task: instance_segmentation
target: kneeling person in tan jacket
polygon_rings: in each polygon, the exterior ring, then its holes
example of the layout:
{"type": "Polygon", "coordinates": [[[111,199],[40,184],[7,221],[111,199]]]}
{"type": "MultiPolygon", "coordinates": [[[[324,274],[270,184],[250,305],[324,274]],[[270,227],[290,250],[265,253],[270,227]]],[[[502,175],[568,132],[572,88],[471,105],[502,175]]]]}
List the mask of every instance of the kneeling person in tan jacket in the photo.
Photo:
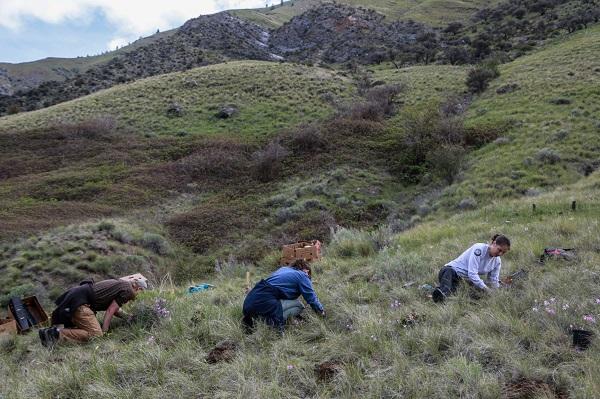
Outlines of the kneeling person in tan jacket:
{"type": "Polygon", "coordinates": [[[57,307],[52,314],[52,327],[39,330],[40,340],[44,346],[49,346],[57,342],[70,342],[83,343],[92,338],[100,336],[108,331],[113,315],[124,319],[128,316],[119,308],[126,303],[134,299],[138,291],[147,289],[147,280],[139,279],[129,281],[112,279],[94,283],[90,281],[82,282],[79,286],[71,288],[55,301],[57,307]],[[99,311],[105,311],[104,321],[101,328],[95,314],[99,311]],[[64,328],[56,327],[62,323],[64,328]]]}

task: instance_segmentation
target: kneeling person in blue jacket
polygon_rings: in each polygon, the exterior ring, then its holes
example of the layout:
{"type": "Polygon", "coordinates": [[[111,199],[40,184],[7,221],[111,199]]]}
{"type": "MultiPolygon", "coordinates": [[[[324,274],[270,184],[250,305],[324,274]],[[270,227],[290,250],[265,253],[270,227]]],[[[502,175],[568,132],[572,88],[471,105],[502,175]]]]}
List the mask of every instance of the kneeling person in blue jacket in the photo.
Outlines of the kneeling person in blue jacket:
{"type": "Polygon", "coordinates": [[[243,305],[243,323],[248,330],[254,327],[255,320],[262,319],[270,326],[277,327],[279,331],[283,331],[286,320],[300,314],[305,307],[299,300],[300,294],[312,308],[316,312],[324,316],[325,312],[312,286],[310,265],[305,260],[296,260],[290,265],[281,267],[267,278],[260,281],[248,294],[243,305]]]}

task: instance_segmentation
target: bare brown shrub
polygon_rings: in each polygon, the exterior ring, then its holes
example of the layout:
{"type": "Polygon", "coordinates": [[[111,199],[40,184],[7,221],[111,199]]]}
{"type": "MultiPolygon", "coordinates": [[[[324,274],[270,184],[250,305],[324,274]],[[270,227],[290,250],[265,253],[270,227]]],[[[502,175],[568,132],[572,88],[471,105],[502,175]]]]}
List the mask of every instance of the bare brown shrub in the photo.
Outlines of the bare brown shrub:
{"type": "Polygon", "coordinates": [[[327,144],[319,127],[314,125],[302,125],[288,135],[285,140],[289,142],[289,148],[295,153],[299,154],[320,152],[327,148],[327,144]]]}
{"type": "Polygon", "coordinates": [[[59,123],[51,127],[51,129],[62,133],[69,136],[82,136],[88,138],[96,138],[109,135],[115,133],[117,126],[117,122],[115,118],[109,115],[103,115],[76,122],[59,123]]]}
{"type": "Polygon", "coordinates": [[[404,91],[405,87],[406,86],[397,84],[395,85],[385,85],[373,87],[365,93],[365,97],[369,103],[377,104],[384,116],[388,117],[393,115],[396,109],[394,101],[397,96],[404,91]]]}
{"type": "Polygon", "coordinates": [[[257,179],[263,182],[268,182],[280,176],[282,169],[282,161],[290,152],[282,146],[279,142],[273,141],[266,146],[265,149],[254,153],[254,171],[257,179]]]}
{"type": "Polygon", "coordinates": [[[228,179],[237,177],[247,175],[251,165],[251,159],[249,146],[232,141],[226,140],[220,140],[207,143],[200,147],[195,149],[193,153],[181,159],[176,162],[176,169],[179,174],[186,176],[193,180],[209,178],[228,179]]]}

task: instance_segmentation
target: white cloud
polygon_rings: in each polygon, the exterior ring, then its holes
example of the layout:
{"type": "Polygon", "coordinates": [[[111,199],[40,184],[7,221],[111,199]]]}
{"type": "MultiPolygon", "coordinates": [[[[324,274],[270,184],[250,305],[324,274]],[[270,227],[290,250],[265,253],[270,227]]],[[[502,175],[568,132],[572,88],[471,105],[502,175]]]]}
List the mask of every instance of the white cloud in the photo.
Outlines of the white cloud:
{"type": "Polygon", "coordinates": [[[113,39],[108,43],[107,48],[108,50],[112,51],[127,45],[130,41],[128,38],[120,37],[118,37],[113,39]]]}
{"type": "Polygon", "coordinates": [[[165,1],[153,0],[0,0],[0,26],[16,30],[23,26],[26,18],[33,18],[50,24],[59,24],[68,20],[76,21],[89,20],[92,14],[99,11],[105,15],[108,20],[117,27],[116,37],[131,39],[135,39],[141,35],[153,33],[156,29],[165,30],[181,25],[186,20],[204,14],[209,14],[223,10],[230,9],[263,7],[266,3],[262,0],[169,0],[165,1]]]}

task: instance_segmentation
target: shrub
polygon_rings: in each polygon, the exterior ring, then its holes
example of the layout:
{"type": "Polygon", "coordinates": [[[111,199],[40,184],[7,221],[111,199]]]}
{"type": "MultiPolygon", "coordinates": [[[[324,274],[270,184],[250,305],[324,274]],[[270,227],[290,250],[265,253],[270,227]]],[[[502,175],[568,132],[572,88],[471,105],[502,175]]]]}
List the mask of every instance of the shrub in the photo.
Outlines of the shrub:
{"type": "Polygon", "coordinates": [[[284,194],[277,194],[270,198],[266,201],[266,206],[283,206],[287,207],[291,206],[295,203],[294,202],[288,195],[284,194]]]}
{"type": "Polygon", "coordinates": [[[276,212],[275,217],[276,224],[280,225],[289,221],[297,219],[299,215],[299,212],[294,208],[283,208],[281,209],[280,209],[276,212]]]}
{"type": "Polygon", "coordinates": [[[141,246],[152,251],[153,252],[159,255],[164,255],[169,254],[171,250],[169,245],[165,238],[160,235],[152,233],[144,233],[140,241],[141,246]]]}
{"type": "Polygon", "coordinates": [[[115,227],[114,223],[113,223],[109,221],[101,221],[97,226],[95,231],[104,232],[102,231],[109,232],[113,231],[115,227]]]}
{"type": "Polygon", "coordinates": [[[134,241],[133,237],[129,232],[119,229],[112,231],[111,236],[115,240],[124,244],[130,244],[134,241]]]}
{"type": "Polygon", "coordinates": [[[365,97],[369,103],[377,105],[384,116],[392,116],[395,110],[394,101],[399,94],[405,90],[405,86],[397,84],[393,85],[387,85],[377,86],[368,90],[365,94],[365,97]]]}
{"type": "Polygon", "coordinates": [[[492,64],[485,64],[476,67],[470,70],[468,74],[466,83],[468,88],[470,92],[475,93],[481,93],[486,90],[489,85],[490,81],[499,76],[499,72],[496,65],[492,64]]]}
{"type": "Polygon", "coordinates": [[[448,115],[435,109],[429,109],[408,115],[404,121],[404,130],[403,135],[399,137],[395,151],[398,155],[392,170],[404,180],[412,183],[420,181],[425,172],[429,171],[448,182],[452,182],[456,173],[460,169],[461,160],[467,146],[467,140],[466,131],[461,117],[448,115]]]}
{"type": "Polygon", "coordinates": [[[256,176],[260,181],[267,182],[279,177],[282,170],[282,161],[289,153],[282,145],[277,142],[272,142],[267,145],[265,149],[254,154],[254,170],[256,176]]]}
{"type": "Polygon", "coordinates": [[[536,153],[535,158],[540,162],[546,164],[554,164],[560,161],[562,159],[561,158],[560,154],[556,151],[552,149],[548,148],[543,148],[536,153]]]}
{"type": "Polygon", "coordinates": [[[455,177],[458,173],[462,165],[462,159],[464,158],[465,150],[462,146],[454,144],[443,144],[437,147],[436,147],[429,152],[428,157],[428,162],[433,166],[432,170],[435,175],[443,179],[448,184],[453,183],[455,177]]]}
{"type": "Polygon", "coordinates": [[[471,62],[471,57],[469,52],[467,48],[462,46],[449,46],[444,50],[443,55],[446,61],[453,65],[457,65],[466,64],[471,62]]]}
{"type": "Polygon", "coordinates": [[[219,141],[206,144],[199,148],[191,154],[181,159],[176,162],[176,169],[178,174],[186,176],[193,180],[199,180],[208,178],[215,179],[228,179],[246,175],[250,165],[250,160],[247,146],[228,141],[219,141]]]}
{"type": "Polygon", "coordinates": [[[69,136],[78,136],[92,139],[102,137],[113,134],[117,128],[117,123],[113,116],[105,115],[77,122],[58,124],[50,128],[69,136]]]}
{"type": "Polygon", "coordinates": [[[477,206],[477,202],[474,198],[468,197],[462,199],[457,206],[458,208],[462,210],[466,210],[475,209],[477,206]]]}
{"type": "Polygon", "coordinates": [[[21,112],[21,107],[20,109],[19,105],[13,104],[11,105],[9,105],[7,109],[7,114],[10,115],[19,114],[17,113],[21,112]]]}
{"type": "Polygon", "coordinates": [[[344,229],[342,228],[335,233],[330,244],[327,248],[327,254],[330,255],[342,257],[365,257],[373,255],[376,251],[375,244],[368,232],[364,232],[350,229],[344,229]]]}
{"type": "Polygon", "coordinates": [[[313,153],[322,151],[327,148],[327,143],[318,127],[314,125],[305,125],[300,127],[289,135],[290,149],[295,153],[313,153]]]}
{"type": "Polygon", "coordinates": [[[370,88],[363,88],[359,91],[365,99],[365,101],[345,105],[340,107],[339,115],[337,119],[349,119],[355,121],[365,120],[366,121],[380,122],[385,118],[393,115],[396,109],[394,101],[397,95],[404,90],[404,85],[381,85],[370,88]]]}

